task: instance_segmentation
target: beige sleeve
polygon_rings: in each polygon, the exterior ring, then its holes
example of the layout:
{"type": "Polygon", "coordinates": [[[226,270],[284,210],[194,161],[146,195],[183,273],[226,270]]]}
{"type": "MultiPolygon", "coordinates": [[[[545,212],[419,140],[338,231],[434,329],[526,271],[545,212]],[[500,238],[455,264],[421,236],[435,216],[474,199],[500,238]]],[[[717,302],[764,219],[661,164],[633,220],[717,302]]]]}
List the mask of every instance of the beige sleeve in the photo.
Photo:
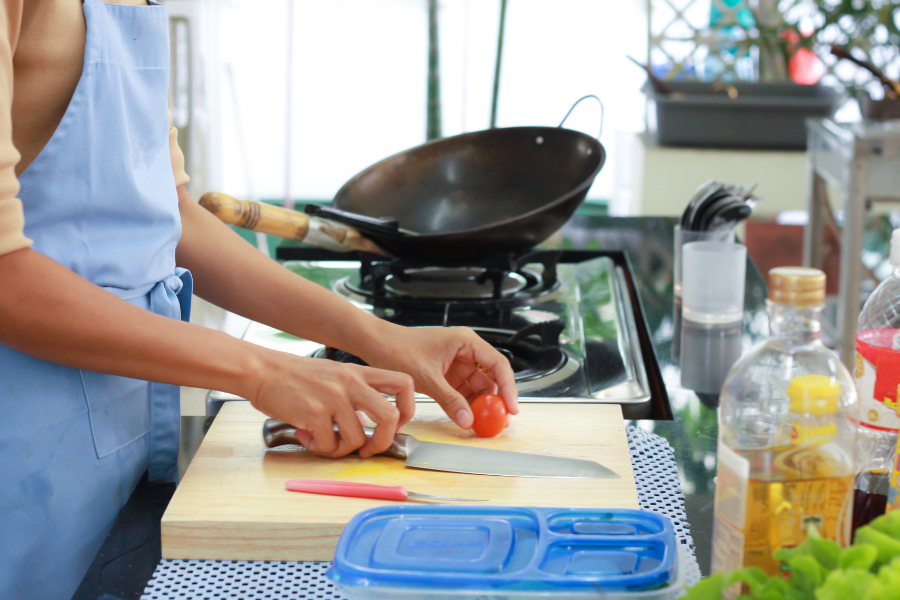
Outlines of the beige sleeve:
{"type": "Polygon", "coordinates": [[[171,112],[169,112],[169,139],[171,159],[176,186],[180,186],[188,183],[190,179],[185,170],[185,159],[183,153],[178,144],[177,136],[178,130],[172,124],[171,112]]]}
{"type": "Polygon", "coordinates": [[[21,24],[23,0],[0,0],[0,255],[30,246],[33,242],[24,236],[24,216],[22,204],[16,197],[19,191],[19,185],[14,168],[21,158],[12,141],[12,121],[11,112],[13,93],[13,55],[18,39],[21,24]]]}

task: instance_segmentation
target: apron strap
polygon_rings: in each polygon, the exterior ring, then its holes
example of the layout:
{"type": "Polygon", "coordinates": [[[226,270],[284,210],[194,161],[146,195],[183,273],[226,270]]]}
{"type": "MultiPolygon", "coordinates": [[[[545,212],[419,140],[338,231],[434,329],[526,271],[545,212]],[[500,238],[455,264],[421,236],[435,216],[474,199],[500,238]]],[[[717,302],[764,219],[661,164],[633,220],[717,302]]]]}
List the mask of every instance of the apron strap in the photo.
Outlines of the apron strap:
{"type": "MultiPolygon", "coordinates": [[[[178,458],[180,443],[180,386],[157,382],[150,382],[150,418],[149,467],[148,480],[153,481],[178,481],[178,458]]],[[[156,314],[185,321],[189,320],[193,285],[192,277],[189,271],[179,268],[174,275],[156,284],[150,292],[150,310],[156,314]]]]}

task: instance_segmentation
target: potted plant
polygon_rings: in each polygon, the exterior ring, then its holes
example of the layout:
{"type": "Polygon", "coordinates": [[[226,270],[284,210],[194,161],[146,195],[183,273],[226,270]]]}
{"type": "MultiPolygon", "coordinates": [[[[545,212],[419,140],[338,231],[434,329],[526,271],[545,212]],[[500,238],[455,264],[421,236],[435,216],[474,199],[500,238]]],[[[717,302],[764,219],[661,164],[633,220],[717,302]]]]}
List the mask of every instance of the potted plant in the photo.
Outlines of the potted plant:
{"type": "MultiPolygon", "coordinates": [[[[753,18],[734,22],[745,32],[744,39],[738,44],[748,49],[755,48],[758,54],[758,81],[794,81],[800,83],[813,83],[822,72],[815,73],[816,61],[828,66],[839,82],[852,92],[858,91],[867,82],[852,66],[835,64],[838,59],[830,54],[832,45],[839,45],[861,58],[868,58],[877,66],[883,68],[893,62],[900,62],[900,0],[765,0],[757,0],[754,6],[747,7],[753,18]]],[[[877,82],[873,89],[881,86],[877,82]]]]}

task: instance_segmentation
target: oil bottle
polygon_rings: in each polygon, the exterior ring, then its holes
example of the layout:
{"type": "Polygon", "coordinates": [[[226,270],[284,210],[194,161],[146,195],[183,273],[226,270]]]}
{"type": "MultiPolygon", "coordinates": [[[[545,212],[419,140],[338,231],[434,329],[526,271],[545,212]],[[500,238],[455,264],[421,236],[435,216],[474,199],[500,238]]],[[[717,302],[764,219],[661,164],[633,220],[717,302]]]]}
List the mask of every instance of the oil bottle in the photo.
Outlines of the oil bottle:
{"type": "Polygon", "coordinates": [[[772,556],[775,550],[797,546],[805,540],[810,524],[816,527],[821,535],[845,546],[850,543],[855,467],[857,396],[852,378],[837,356],[819,341],[820,314],[825,301],[825,275],[821,270],[797,267],[780,267],[769,271],[769,338],[754,348],[728,372],[720,395],[717,479],[713,541],[713,572],[719,572],[746,566],[756,566],[773,576],[787,568],[772,556]]]}

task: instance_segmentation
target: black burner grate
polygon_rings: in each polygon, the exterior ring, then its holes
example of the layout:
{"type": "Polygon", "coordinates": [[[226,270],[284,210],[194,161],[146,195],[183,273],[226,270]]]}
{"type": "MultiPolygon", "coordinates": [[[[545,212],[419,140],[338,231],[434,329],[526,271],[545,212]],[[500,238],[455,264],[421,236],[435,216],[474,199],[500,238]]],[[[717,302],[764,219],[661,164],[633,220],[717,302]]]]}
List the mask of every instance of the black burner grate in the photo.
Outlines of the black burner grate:
{"type": "Polygon", "coordinates": [[[447,302],[495,308],[501,308],[520,305],[529,300],[547,295],[558,287],[557,265],[562,255],[562,251],[536,251],[524,255],[495,257],[462,267],[432,267],[401,259],[386,259],[378,255],[360,254],[360,272],[337,287],[346,293],[360,295],[379,307],[388,307],[444,310],[447,302]]]}

